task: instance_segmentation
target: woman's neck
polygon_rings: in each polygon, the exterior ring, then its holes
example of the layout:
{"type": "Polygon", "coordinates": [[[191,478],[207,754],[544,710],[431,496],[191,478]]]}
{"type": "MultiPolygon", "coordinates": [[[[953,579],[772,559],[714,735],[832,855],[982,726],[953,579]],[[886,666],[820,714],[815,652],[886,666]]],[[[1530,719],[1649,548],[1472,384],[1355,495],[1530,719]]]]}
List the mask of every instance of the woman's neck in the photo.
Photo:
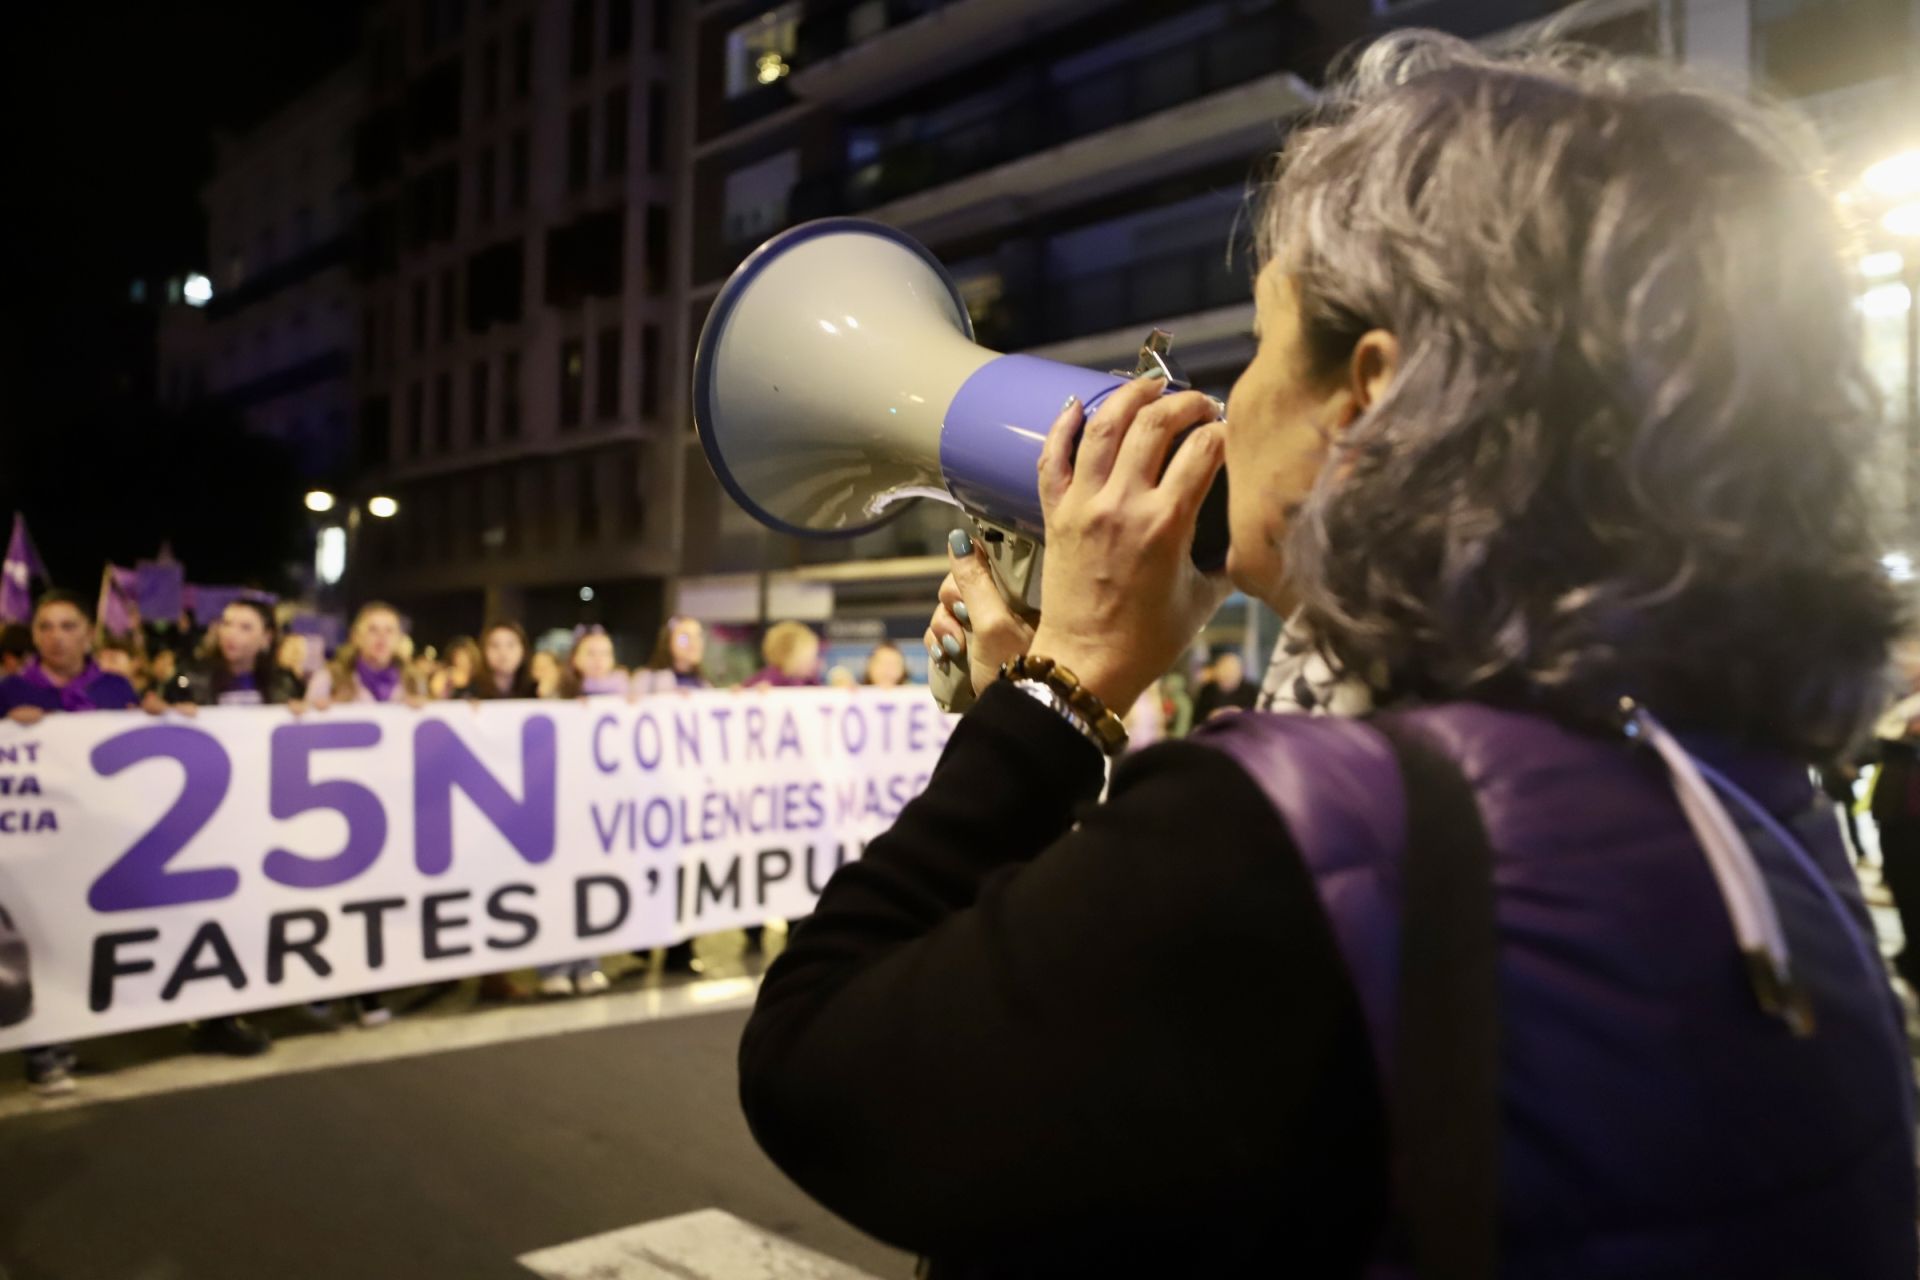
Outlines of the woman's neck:
{"type": "Polygon", "coordinates": [[[63,685],[75,678],[85,670],[87,658],[84,654],[81,658],[69,664],[57,665],[42,658],[40,663],[43,670],[55,683],[63,685]]]}

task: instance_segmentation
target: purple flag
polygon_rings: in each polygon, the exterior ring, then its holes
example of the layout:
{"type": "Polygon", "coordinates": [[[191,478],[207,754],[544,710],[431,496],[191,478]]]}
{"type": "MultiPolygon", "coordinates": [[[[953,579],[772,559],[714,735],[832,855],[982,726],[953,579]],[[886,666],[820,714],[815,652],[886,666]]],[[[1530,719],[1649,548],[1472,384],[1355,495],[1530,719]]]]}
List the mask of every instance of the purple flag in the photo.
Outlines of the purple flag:
{"type": "Polygon", "coordinates": [[[27,623],[31,617],[32,607],[31,580],[36,577],[45,581],[47,574],[29,535],[23,514],[15,512],[10,539],[5,554],[4,565],[0,567],[0,623],[27,623]]]}
{"type": "Polygon", "coordinates": [[[220,617],[227,605],[237,600],[247,600],[271,607],[277,603],[277,595],[253,588],[229,585],[186,584],[183,592],[186,608],[198,625],[209,626],[220,617]]]}
{"type": "Polygon", "coordinates": [[[155,560],[138,562],[136,566],[138,603],[142,618],[170,622],[178,620],[183,610],[184,567],[178,562],[165,557],[155,560]]]}
{"type": "Polygon", "coordinates": [[[134,569],[117,567],[109,563],[104,567],[96,620],[98,627],[106,633],[123,635],[133,633],[140,625],[140,612],[137,593],[137,575],[134,569]]]}

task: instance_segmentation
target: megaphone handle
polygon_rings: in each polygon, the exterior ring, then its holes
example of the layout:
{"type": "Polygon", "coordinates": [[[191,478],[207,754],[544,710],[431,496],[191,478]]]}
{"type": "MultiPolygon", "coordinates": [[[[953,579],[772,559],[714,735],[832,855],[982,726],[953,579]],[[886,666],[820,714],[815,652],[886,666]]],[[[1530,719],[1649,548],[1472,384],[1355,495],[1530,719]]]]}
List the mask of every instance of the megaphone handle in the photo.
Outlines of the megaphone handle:
{"type": "MultiPolygon", "coordinates": [[[[1026,615],[1037,614],[1040,605],[1041,567],[1043,548],[1035,541],[970,519],[977,539],[985,548],[996,588],[1012,609],[1026,615]]],[[[972,684],[968,663],[962,662],[934,663],[929,672],[929,684],[937,705],[951,713],[965,712],[977,698],[977,692],[972,684]]]]}

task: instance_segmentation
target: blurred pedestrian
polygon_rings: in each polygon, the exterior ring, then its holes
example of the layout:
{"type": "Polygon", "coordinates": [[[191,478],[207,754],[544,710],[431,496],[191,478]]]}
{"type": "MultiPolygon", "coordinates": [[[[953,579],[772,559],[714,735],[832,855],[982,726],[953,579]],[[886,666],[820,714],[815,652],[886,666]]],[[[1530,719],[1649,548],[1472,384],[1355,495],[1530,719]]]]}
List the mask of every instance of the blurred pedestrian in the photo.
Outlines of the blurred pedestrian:
{"type": "Polygon", "coordinates": [[[665,692],[675,690],[697,690],[711,688],[711,683],[703,672],[706,639],[703,624],[695,618],[676,616],[662,626],[646,672],[636,676],[636,683],[644,692],[665,692]]]}
{"type": "MultiPolygon", "coordinates": [[[[122,676],[105,671],[92,659],[93,628],[85,603],[74,593],[56,589],[45,592],[35,603],[29,627],[34,649],[19,671],[0,680],[0,713],[19,724],[33,726],[49,713],[131,709],[139,702],[132,684],[122,676]]],[[[70,1093],[75,1087],[72,1073],[76,1059],[72,1045],[44,1045],[23,1049],[26,1080],[36,1092],[47,1094],[70,1093]]]]}
{"type": "Polygon", "coordinates": [[[563,687],[564,696],[573,697],[628,693],[631,685],[630,678],[618,668],[614,642],[602,626],[592,625],[583,629],[576,638],[569,657],[563,687]]]}
{"type": "MultiPolygon", "coordinates": [[[[357,612],[346,641],[332,661],[315,672],[306,689],[307,705],[323,711],[333,704],[366,701],[385,703],[398,701],[417,708],[424,705],[424,687],[407,676],[406,669],[411,650],[396,610],[383,602],[369,602],[357,612]]],[[[376,994],[363,994],[354,998],[360,1025],[373,1028],[391,1020],[391,1012],[376,994]]]]}
{"type": "Polygon", "coordinates": [[[906,660],[900,648],[890,640],[883,640],[876,644],[867,657],[862,683],[869,686],[883,688],[899,687],[908,683],[908,672],[906,660]]]}
{"type": "Polygon", "coordinates": [[[228,602],[212,628],[205,658],[179,671],[170,683],[155,692],[165,703],[205,706],[283,705],[298,701],[302,692],[298,679],[275,660],[275,624],[271,608],[261,603],[243,598],[228,602]]]}
{"type": "Polygon", "coordinates": [[[408,681],[406,670],[412,647],[403,633],[398,612],[390,605],[375,601],[360,608],[350,629],[348,640],[330,662],[316,671],[307,685],[307,700],[315,709],[324,709],[336,702],[371,701],[378,702],[405,701],[418,706],[426,690],[416,681],[408,681]]]}
{"type": "Polygon", "coordinates": [[[485,700],[502,699],[531,699],[541,696],[532,669],[526,632],[519,623],[508,620],[496,620],[488,625],[482,633],[482,672],[477,678],[469,682],[464,696],[485,700]]]}
{"type": "Polygon", "coordinates": [[[770,627],[762,643],[763,667],[746,681],[743,687],[798,687],[817,686],[820,682],[820,639],[812,629],[796,621],[781,621],[770,627]]]}
{"type": "Polygon", "coordinates": [[[97,639],[94,652],[95,660],[102,670],[125,678],[139,693],[143,693],[148,686],[148,675],[136,640],[126,636],[102,633],[97,639]]]}
{"type": "Polygon", "coordinates": [[[18,673],[33,652],[32,638],[30,628],[24,624],[10,623],[0,628],[0,679],[18,673]]]}
{"type": "Polygon", "coordinates": [[[551,698],[561,696],[564,682],[564,666],[559,657],[550,650],[539,649],[534,651],[529,660],[529,670],[534,680],[537,698],[551,698]]]}
{"type": "Polygon", "coordinates": [[[1194,699],[1193,716],[1195,724],[1203,723],[1226,711],[1241,711],[1253,709],[1260,688],[1246,679],[1243,659],[1237,650],[1222,647],[1215,655],[1206,679],[1194,699]]]}
{"type": "Polygon", "coordinates": [[[295,697],[304,697],[310,671],[310,640],[305,634],[286,632],[280,636],[276,649],[276,661],[280,670],[286,673],[297,685],[300,692],[295,697]]]}
{"type": "Polygon", "coordinates": [[[455,699],[475,696],[471,691],[482,664],[480,647],[472,637],[459,636],[449,641],[442,658],[443,665],[433,678],[431,695],[439,700],[455,699]]]}

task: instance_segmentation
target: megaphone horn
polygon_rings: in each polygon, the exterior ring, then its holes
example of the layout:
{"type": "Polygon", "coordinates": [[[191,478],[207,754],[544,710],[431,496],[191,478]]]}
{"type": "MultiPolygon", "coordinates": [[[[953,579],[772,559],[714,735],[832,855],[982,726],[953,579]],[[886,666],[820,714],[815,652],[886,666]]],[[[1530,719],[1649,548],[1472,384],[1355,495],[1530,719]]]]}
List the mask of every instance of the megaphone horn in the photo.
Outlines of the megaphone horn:
{"type": "MultiPolygon", "coordinates": [[[[1046,432],[1069,394],[1092,411],[1128,378],[1027,355],[1004,355],[975,344],[965,301],[939,261],[912,237],[884,224],[856,218],[831,218],[795,226],[764,243],[737,268],[715,299],[698,343],[693,390],[695,422],[708,461],[729,496],[772,529],[804,537],[853,537],[879,527],[919,496],[952,501],[993,529],[1040,543],[1045,537],[1035,472],[1046,432]]],[[[1224,471],[1202,507],[1192,555],[1209,572],[1224,565],[1227,543],[1224,471]]],[[[1141,355],[1164,364],[1165,342],[1150,340],[1141,355]]]]}

